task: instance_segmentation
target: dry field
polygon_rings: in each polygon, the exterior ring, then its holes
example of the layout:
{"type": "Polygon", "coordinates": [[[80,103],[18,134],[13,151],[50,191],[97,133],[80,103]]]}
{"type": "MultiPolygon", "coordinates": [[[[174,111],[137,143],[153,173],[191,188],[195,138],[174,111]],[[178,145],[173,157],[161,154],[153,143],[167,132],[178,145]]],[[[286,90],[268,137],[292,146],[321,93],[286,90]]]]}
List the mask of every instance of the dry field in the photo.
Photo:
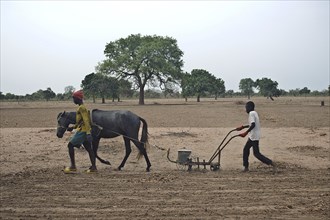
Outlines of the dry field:
{"type": "Polygon", "coordinates": [[[99,173],[92,175],[82,172],[90,166],[86,150],[76,149],[78,173],[73,175],[62,174],[63,167],[70,164],[66,146],[71,134],[67,133],[61,140],[56,137],[56,117],[60,111],[76,111],[72,102],[26,102],[0,103],[0,135],[1,141],[0,152],[1,178],[0,219],[330,219],[330,213],[330,126],[329,97],[322,98],[279,98],[273,102],[264,98],[253,99],[260,117],[262,127],[261,152],[278,163],[278,171],[274,174],[271,168],[261,163],[250,154],[251,172],[242,173],[242,150],[247,138],[235,138],[223,151],[221,157],[221,170],[216,172],[195,168],[190,172],[180,169],[166,159],[166,149],[171,148],[171,158],[176,159],[178,150],[184,148],[191,149],[194,157],[208,160],[228,131],[235,127],[246,123],[247,117],[244,107],[245,99],[236,99],[202,100],[201,104],[192,100],[146,100],[146,106],[138,106],[136,101],[124,101],[119,103],[95,104],[87,102],[87,107],[106,110],[119,109],[131,110],[148,121],[150,148],[148,152],[152,165],[150,173],[145,172],[146,165],[144,159],[136,160],[137,149],[133,146],[131,155],[122,171],[115,170],[124,156],[123,138],[101,139],[99,154],[102,158],[111,160],[112,167],[98,163],[99,173]],[[320,106],[321,101],[325,101],[325,107],[320,106]]]}

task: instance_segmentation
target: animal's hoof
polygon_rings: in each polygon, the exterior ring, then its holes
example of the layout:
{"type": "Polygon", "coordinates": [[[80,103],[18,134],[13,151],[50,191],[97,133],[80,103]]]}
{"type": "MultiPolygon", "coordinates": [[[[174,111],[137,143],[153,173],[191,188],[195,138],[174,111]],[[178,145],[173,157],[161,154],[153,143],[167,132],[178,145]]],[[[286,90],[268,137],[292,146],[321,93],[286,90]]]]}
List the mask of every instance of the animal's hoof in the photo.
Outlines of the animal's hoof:
{"type": "Polygon", "coordinates": [[[146,170],[146,172],[150,172],[150,167],[147,167],[146,170]]]}

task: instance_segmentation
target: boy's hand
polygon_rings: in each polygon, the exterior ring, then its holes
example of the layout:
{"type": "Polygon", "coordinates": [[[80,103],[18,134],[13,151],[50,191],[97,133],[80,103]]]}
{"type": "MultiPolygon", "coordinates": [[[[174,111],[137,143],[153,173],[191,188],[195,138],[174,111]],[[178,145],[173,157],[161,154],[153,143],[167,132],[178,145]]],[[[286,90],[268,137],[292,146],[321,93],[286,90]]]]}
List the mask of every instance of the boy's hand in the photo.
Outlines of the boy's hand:
{"type": "Polygon", "coordinates": [[[238,127],[237,126],[236,131],[240,131],[246,128],[249,128],[249,125],[242,125],[238,127]]]}
{"type": "Polygon", "coordinates": [[[236,131],[240,131],[245,128],[244,127],[243,125],[242,125],[238,127],[237,126],[236,131]]]}
{"type": "Polygon", "coordinates": [[[241,137],[245,137],[248,133],[247,130],[246,132],[244,132],[238,135],[241,137]]]}

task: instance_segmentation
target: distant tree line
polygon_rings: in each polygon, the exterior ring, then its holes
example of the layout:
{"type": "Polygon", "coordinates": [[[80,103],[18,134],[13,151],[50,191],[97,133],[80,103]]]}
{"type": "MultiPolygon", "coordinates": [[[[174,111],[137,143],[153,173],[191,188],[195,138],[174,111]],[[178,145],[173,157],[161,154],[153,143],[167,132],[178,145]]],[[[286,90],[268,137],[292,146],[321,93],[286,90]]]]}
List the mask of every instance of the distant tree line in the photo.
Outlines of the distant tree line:
{"type": "Polygon", "coordinates": [[[240,80],[239,86],[240,92],[241,90],[241,95],[244,95],[248,97],[249,100],[252,95],[259,95],[269,98],[273,101],[273,97],[286,96],[329,96],[330,94],[330,86],[329,84],[328,89],[326,89],[322,91],[312,91],[306,87],[302,89],[297,88],[297,89],[286,91],[282,89],[277,88],[278,84],[277,82],[272,80],[268,78],[256,79],[258,80],[254,81],[250,78],[245,78],[240,80]],[[254,89],[258,90],[257,94],[254,89]]]}
{"type": "Polygon", "coordinates": [[[0,99],[3,100],[40,100],[44,100],[48,101],[55,98],[56,96],[56,95],[52,90],[51,88],[47,88],[46,90],[38,90],[38,91],[31,94],[26,94],[25,96],[21,96],[9,93],[3,94],[4,93],[0,92],[0,99]]]}
{"type": "MultiPolygon", "coordinates": [[[[227,90],[221,94],[217,93],[209,87],[204,90],[198,90],[202,85],[196,84],[195,88],[191,88],[188,83],[183,86],[181,93],[178,88],[164,91],[156,88],[150,88],[145,90],[145,98],[183,98],[187,100],[189,98],[196,98],[198,102],[202,98],[212,98],[216,99],[219,97],[228,98],[245,96],[249,98],[252,96],[266,96],[270,93],[255,92],[253,89],[249,91],[241,89],[237,93],[233,90],[227,90]],[[194,89],[194,92],[188,92],[189,89],[194,89]]],[[[56,94],[49,88],[25,95],[25,96],[8,93],[4,94],[0,91],[0,100],[27,101],[35,101],[46,100],[44,101],[55,100],[60,101],[71,100],[72,94],[75,89],[73,86],[66,86],[63,93],[56,94]]],[[[107,98],[108,99],[120,101],[120,97],[126,98],[139,99],[139,92],[131,88],[128,85],[124,87],[117,87],[118,91],[111,91],[111,88],[117,88],[113,87],[101,86],[100,89],[107,88],[102,91],[92,91],[98,87],[94,87],[90,90],[85,87],[84,90],[86,98],[92,99],[96,103],[96,99],[100,99],[103,104],[107,98]]],[[[274,95],[270,97],[288,96],[301,97],[324,96],[330,96],[329,89],[321,91],[312,91],[306,87],[302,89],[294,89],[287,91],[281,89],[277,91],[279,95],[274,95]]]]}
{"type": "MultiPolygon", "coordinates": [[[[254,81],[250,78],[241,79],[239,86],[240,92],[235,92],[232,90],[225,91],[225,80],[216,77],[208,71],[203,69],[194,69],[189,73],[182,71],[183,63],[182,57],[183,53],[178,47],[176,39],[169,37],[155,36],[142,36],[138,34],[129,36],[106,44],[104,52],[106,59],[98,64],[94,72],[85,76],[81,83],[81,88],[84,90],[86,98],[90,98],[95,102],[97,98],[101,98],[103,104],[106,99],[119,100],[124,97],[138,98],[140,105],[143,105],[145,97],[149,98],[170,97],[181,97],[187,99],[193,97],[199,102],[202,97],[212,97],[216,99],[220,97],[246,96],[249,98],[254,95],[264,96],[273,100],[273,97],[277,97],[285,95],[299,96],[316,95],[329,95],[329,90],[311,92],[307,87],[288,91],[278,89],[278,83],[268,78],[262,78],[254,81]]],[[[45,90],[39,90],[31,95],[19,96],[10,93],[4,94],[0,93],[0,100],[10,100],[14,99],[19,100],[67,100],[71,98],[72,92],[76,89],[72,86],[66,86],[63,93],[55,94],[50,87],[45,90]]]]}

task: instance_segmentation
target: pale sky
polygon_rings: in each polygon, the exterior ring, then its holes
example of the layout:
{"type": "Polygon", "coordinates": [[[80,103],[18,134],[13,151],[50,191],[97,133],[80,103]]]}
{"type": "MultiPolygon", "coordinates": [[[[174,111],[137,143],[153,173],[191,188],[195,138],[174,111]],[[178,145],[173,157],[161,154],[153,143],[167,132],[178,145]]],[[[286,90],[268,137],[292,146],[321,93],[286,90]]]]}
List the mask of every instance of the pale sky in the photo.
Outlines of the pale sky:
{"type": "Polygon", "coordinates": [[[9,92],[18,95],[30,94],[40,89],[45,90],[48,86],[56,93],[63,93],[65,87],[71,85],[79,90],[81,82],[87,74],[95,71],[95,66],[105,58],[104,51],[106,43],[134,34],[167,36],[177,39],[179,48],[184,52],[183,60],[184,64],[183,70],[189,72],[193,69],[204,69],[225,81],[226,90],[238,91],[239,81],[243,78],[255,79],[266,77],[278,82],[278,88],[286,90],[307,87],[312,90],[323,90],[329,87],[329,1],[166,1],[1,1],[1,92],[5,93],[9,92]]]}

